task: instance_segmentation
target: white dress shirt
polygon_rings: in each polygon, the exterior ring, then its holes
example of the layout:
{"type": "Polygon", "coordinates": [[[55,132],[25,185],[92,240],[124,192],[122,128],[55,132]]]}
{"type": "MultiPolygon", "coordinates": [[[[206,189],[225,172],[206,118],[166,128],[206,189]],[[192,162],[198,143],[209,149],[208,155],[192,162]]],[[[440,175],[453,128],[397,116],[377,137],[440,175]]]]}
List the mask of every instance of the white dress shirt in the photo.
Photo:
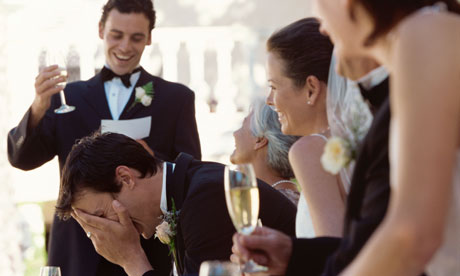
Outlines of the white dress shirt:
{"type": "MultiPolygon", "coordinates": [[[[140,77],[141,72],[137,72],[131,75],[130,80],[131,86],[127,88],[123,84],[120,78],[116,77],[109,81],[104,82],[104,87],[107,100],[108,104],[113,120],[118,120],[123,110],[128,102],[136,84],[140,77]]],[[[106,65],[107,69],[109,67],[106,65]]]]}
{"type": "Polygon", "coordinates": [[[364,89],[369,90],[379,84],[389,76],[389,74],[387,70],[382,66],[379,67],[373,70],[363,77],[356,82],[360,84],[361,84],[364,89]]]}
{"type": "MultiPolygon", "coordinates": [[[[160,208],[163,214],[165,214],[168,212],[167,201],[166,185],[167,169],[167,164],[165,161],[163,164],[163,178],[162,187],[160,204],[160,208]]],[[[173,164],[172,162],[172,170],[174,173],[175,166],[174,162],[173,164]]]]}

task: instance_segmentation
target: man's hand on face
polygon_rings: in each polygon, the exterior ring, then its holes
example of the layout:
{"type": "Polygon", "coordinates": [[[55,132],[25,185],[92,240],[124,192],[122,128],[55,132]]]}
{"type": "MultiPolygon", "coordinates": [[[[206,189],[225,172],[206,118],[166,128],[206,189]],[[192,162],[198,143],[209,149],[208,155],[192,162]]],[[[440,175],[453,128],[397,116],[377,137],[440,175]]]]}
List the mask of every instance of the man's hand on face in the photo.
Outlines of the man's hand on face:
{"type": "Polygon", "coordinates": [[[91,240],[97,252],[109,261],[117,264],[123,267],[128,275],[143,275],[146,271],[153,270],[141,246],[139,234],[133,224],[126,208],[115,199],[112,203],[113,210],[117,213],[119,221],[115,221],[100,217],[91,215],[86,213],[81,210],[75,209],[72,215],[85,231],[91,240]]]}
{"type": "Polygon", "coordinates": [[[233,243],[231,261],[235,263],[244,263],[251,259],[260,265],[267,266],[269,269],[267,273],[271,275],[284,275],[286,272],[288,263],[292,253],[292,241],[290,237],[281,232],[265,227],[257,227],[251,235],[244,235],[237,233],[233,236],[233,243]]]}

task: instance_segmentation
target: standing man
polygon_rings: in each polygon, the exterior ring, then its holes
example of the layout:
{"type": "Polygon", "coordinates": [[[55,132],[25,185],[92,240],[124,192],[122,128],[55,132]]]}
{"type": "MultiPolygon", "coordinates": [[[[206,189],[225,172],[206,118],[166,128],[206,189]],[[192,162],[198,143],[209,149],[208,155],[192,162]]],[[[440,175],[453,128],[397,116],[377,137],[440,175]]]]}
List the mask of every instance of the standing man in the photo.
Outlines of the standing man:
{"type": "MultiPolygon", "coordinates": [[[[57,84],[63,82],[66,77],[57,77],[61,74],[55,65],[44,68],[36,78],[35,87],[36,95],[33,103],[17,127],[11,130],[8,136],[8,153],[10,163],[15,167],[25,170],[37,168],[57,155],[61,169],[75,141],[99,129],[103,119],[125,120],[142,118],[143,129],[147,129],[149,136],[140,143],[145,143],[159,156],[167,160],[174,160],[179,152],[187,152],[200,160],[201,156],[200,145],[195,118],[194,93],[185,86],[165,81],[146,72],[139,64],[144,48],[151,43],[151,32],[155,24],[155,12],[151,0],[109,0],[104,6],[99,25],[99,36],[103,41],[106,63],[101,72],[88,81],[81,81],[68,84],[65,89],[68,104],[76,107],[75,111],[65,114],[55,114],[54,110],[61,105],[58,93],[63,88],[57,84]],[[152,91],[148,100],[140,101],[138,90],[152,91]]],[[[122,268],[109,262],[97,254],[85,233],[73,219],[66,221],[55,219],[52,226],[49,248],[49,265],[60,266],[64,276],[125,275],[122,268]]],[[[143,247],[154,268],[164,275],[168,275],[171,267],[167,248],[153,240],[143,240],[143,247]]]]}

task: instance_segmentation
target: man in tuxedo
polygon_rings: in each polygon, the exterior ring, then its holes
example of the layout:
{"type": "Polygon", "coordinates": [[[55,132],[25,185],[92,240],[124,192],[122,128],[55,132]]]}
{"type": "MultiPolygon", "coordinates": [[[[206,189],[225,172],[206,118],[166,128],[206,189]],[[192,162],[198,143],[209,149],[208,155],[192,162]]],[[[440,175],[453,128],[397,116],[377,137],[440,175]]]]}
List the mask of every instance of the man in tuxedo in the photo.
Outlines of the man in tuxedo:
{"type": "MultiPolygon", "coordinates": [[[[388,142],[389,134],[390,112],[388,93],[388,75],[383,68],[376,68],[359,82],[363,97],[369,103],[374,114],[374,120],[361,146],[357,157],[346,208],[343,238],[321,237],[310,239],[293,239],[277,231],[265,227],[257,229],[251,237],[244,237],[238,234],[234,236],[234,243],[232,261],[237,262],[251,258],[263,265],[269,266],[271,275],[338,275],[356,256],[381,222],[386,212],[390,193],[389,176],[388,142]]],[[[345,63],[340,64],[341,73],[350,77],[356,77],[356,72],[368,72],[377,66],[360,60],[352,61],[345,63]]]]}
{"type": "MultiPolygon", "coordinates": [[[[58,92],[63,89],[59,84],[66,77],[58,77],[60,73],[56,66],[45,67],[37,76],[35,86],[35,100],[17,127],[11,130],[8,136],[8,152],[10,164],[20,169],[29,170],[39,167],[57,155],[61,169],[70,150],[75,141],[101,128],[101,120],[107,119],[116,120],[143,119],[143,127],[150,134],[140,142],[148,145],[159,156],[167,160],[174,160],[179,152],[186,152],[200,160],[201,154],[199,138],[195,119],[194,94],[191,90],[180,84],[169,82],[149,74],[139,64],[144,48],[151,43],[151,32],[155,24],[155,13],[151,0],[110,0],[104,5],[99,25],[99,35],[103,42],[106,63],[101,72],[89,80],[70,83],[65,87],[65,94],[68,104],[76,107],[75,111],[64,114],[57,114],[53,111],[61,105],[58,92]],[[150,90],[154,94],[141,102],[133,91],[150,90]]],[[[108,262],[97,254],[79,225],[72,219],[65,222],[55,218],[52,226],[49,247],[49,265],[60,266],[63,274],[67,276],[96,275],[125,275],[123,269],[108,262]]],[[[169,262],[161,261],[158,252],[167,252],[167,248],[157,242],[146,242],[144,247],[148,256],[154,261],[153,266],[160,271],[164,268],[166,276],[170,270],[169,262]]]]}
{"type": "MultiPolygon", "coordinates": [[[[175,246],[171,248],[179,275],[186,275],[198,273],[201,262],[208,260],[228,260],[231,254],[232,238],[235,231],[227,209],[224,188],[224,164],[197,161],[187,154],[181,153],[174,163],[164,162],[151,155],[137,142],[121,134],[109,133],[101,135],[97,134],[81,139],[73,148],[68,157],[63,172],[58,202],[56,208],[60,217],[74,216],[83,228],[99,253],[110,261],[123,267],[128,275],[159,275],[153,270],[140,245],[139,233],[147,240],[154,235],[156,226],[160,224],[162,216],[172,213],[177,217],[166,221],[171,225],[175,225],[174,234],[163,235],[171,229],[162,227],[163,231],[156,234],[164,241],[175,246]]],[[[295,234],[295,206],[283,195],[264,182],[259,181],[260,210],[259,217],[265,225],[276,229],[288,235],[295,234]]]]}

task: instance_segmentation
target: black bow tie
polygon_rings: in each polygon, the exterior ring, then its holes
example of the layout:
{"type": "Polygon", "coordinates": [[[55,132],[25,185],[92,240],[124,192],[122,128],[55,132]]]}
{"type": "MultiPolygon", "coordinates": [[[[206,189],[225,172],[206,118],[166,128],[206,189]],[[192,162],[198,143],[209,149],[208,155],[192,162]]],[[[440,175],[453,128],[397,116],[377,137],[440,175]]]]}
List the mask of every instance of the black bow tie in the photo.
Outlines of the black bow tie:
{"type": "Polygon", "coordinates": [[[126,88],[129,88],[131,85],[130,79],[131,75],[141,70],[141,67],[136,68],[132,73],[130,73],[122,75],[118,75],[108,68],[104,66],[101,71],[101,77],[103,82],[105,82],[111,80],[115,77],[116,77],[120,78],[123,84],[126,88]]]}

